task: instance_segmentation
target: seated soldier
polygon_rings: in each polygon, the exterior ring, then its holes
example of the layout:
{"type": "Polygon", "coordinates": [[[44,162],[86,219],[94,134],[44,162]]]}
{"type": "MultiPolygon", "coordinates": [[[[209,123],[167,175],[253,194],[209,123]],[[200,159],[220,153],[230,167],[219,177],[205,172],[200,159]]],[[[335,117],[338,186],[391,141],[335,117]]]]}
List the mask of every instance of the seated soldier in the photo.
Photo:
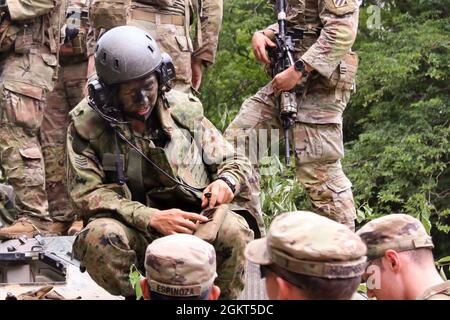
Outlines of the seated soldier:
{"type": "Polygon", "coordinates": [[[78,235],[74,243],[74,254],[96,282],[112,294],[131,297],[134,292],[128,280],[130,266],[134,264],[143,271],[145,251],[149,243],[160,237],[176,233],[194,234],[213,244],[217,253],[218,278],[216,283],[223,289],[221,298],[236,299],[243,288],[245,261],[243,253],[245,246],[253,237],[253,228],[256,238],[260,236],[261,217],[243,209],[250,198],[249,184],[251,165],[247,158],[234,155],[234,149],[203,115],[201,102],[191,94],[170,90],[170,80],[175,75],[169,56],[161,53],[156,43],[148,33],[130,25],[110,29],[99,39],[95,54],[95,64],[98,77],[89,83],[89,96],[72,110],[67,140],[68,168],[68,189],[74,207],[86,226],[78,235]]]}
{"type": "Polygon", "coordinates": [[[380,300],[450,300],[450,281],[443,281],[436,269],[432,252],[433,244],[431,238],[420,221],[413,217],[405,214],[392,214],[370,221],[356,232],[367,245],[369,262],[364,278],[367,284],[367,292],[369,297],[375,297],[380,300]]]}
{"type": "Polygon", "coordinates": [[[248,260],[260,265],[261,276],[266,279],[266,288],[269,299],[276,300],[351,300],[360,283],[366,262],[366,247],[360,238],[347,227],[332,220],[307,211],[297,211],[283,214],[275,218],[270,227],[266,238],[255,240],[248,244],[245,253],[248,260]]]}
{"type": "Polygon", "coordinates": [[[154,241],[147,247],[145,259],[146,278],[141,281],[141,286],[144,299],[159,300],[217,300],[220,295],[220,288],[213,283],[217,276],[216,269],[216,254],[213,246],[197,237],[192,235],[182,234],[176,234],[160,238],[154,241]]]}

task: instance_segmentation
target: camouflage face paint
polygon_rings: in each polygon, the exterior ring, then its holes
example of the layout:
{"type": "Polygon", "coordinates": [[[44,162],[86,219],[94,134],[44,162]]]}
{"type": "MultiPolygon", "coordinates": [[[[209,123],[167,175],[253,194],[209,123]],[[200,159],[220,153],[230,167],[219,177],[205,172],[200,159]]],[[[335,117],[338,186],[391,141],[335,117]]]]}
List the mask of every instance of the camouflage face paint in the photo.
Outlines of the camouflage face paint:
{"type": "Polygon", "coordinates": [[[142,116],[150,113],[153,108],[156,104],[157,99],[158,95],[158,83],[157,79],[156,74],[151,74],[150,76],[144,79],[135,80],[122,84],[119,89],[119,98],[122,103],[122,107],[124,112],[129,113],[135,113],[142,116]]]}

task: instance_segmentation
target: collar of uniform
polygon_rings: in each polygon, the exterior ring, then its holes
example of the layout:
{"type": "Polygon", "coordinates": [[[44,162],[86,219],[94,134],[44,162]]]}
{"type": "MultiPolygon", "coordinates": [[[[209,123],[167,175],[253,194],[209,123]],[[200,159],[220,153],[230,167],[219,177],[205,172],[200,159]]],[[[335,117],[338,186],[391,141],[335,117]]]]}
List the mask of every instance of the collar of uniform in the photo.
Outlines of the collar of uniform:
{"type": "Polygon", "coordinates": [[[156,105],[154,110],[157,117],[160,122],[162,130],[165,132],[169,139],[171,139],[172,135],[175,125],[173,118],[172,119],[170,108],[165,107],[164,103],[161,97],[159,97],[156,105]]]}
{"type": "Polygon", "coordinates": [[[433,286],[429,288],[421,295],[416,299],[419,300],[426,300],[430,298],[432,296],[438,294],[445,294],[450,296],[450,280],[437,285],[433,286]]]}

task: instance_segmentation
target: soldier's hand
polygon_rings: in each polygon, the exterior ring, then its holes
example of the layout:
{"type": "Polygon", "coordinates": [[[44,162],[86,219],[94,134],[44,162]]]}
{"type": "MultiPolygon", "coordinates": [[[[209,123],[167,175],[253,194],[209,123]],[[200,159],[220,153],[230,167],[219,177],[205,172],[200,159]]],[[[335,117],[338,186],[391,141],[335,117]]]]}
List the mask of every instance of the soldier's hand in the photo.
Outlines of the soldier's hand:
{"type": "Polygon", "coordinates": [[[200,87],[202,79],[202,60],[196,58],[192,58],[191,62],[192,78],[192,85],[195,90],[198,91],[200,87]]]}
{"type": "Polygon", "coordinates": [[[184,211],[177,209],[169,209],[155,212],[152,217],[149,224],[153,228],[157,230],[164,235],[169,235],[179,233],[192,234],[196,229],[196,221],[204,222],[208,221],[208,218],[199,214],[184,211]]]}
{"type": "Polygon", "coordinates": [[[230,203],[234,199],[234,195],[230,187],[222,180],[218,179],[212,183],[204,190],[202,200],[202,208],[205,208],[209,203],[209,208],[212,208],[218,205],[230,203]],[[209,198],[204,195],[210,192],[210,196],[209,198]]]}
{"type": "Polygon", "coordinates": [[[299,82],[302,77],[302,73],[296,70],[295,70],[294,66],[290,67],[284,71],[276,75],[273,79],[271,83],[274,91],[276,95],[280,92],[287,91],[289,91],[294,88],[295,85],[299,82]]]}
{"type": "Polygon", "coordinates": [[[266,64],[270,64],[270,60],[267,54],[266,49],[266,48],[271,47],[273,48],[277,45],[266,36],[260,32],[255,32],[252,39],[252,44],[253,52],[255,56],[256,59],[261,62],[266,64]]]}

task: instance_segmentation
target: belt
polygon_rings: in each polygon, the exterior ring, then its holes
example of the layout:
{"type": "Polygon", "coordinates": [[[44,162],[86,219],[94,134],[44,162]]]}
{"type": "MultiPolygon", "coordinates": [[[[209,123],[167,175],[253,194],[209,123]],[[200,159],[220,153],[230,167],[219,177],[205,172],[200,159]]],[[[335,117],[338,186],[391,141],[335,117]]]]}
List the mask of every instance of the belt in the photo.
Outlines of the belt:
{"type": "Polygon", "coordinates": [[[131,18],[137,20],[142,20],[156,23],[157,24],[169,24],[181,26],[184,26],[184,16],[176,15],[157,14],[157,13],[150,12],[139,10],[133,9],[131,12],[131,18]]]}

